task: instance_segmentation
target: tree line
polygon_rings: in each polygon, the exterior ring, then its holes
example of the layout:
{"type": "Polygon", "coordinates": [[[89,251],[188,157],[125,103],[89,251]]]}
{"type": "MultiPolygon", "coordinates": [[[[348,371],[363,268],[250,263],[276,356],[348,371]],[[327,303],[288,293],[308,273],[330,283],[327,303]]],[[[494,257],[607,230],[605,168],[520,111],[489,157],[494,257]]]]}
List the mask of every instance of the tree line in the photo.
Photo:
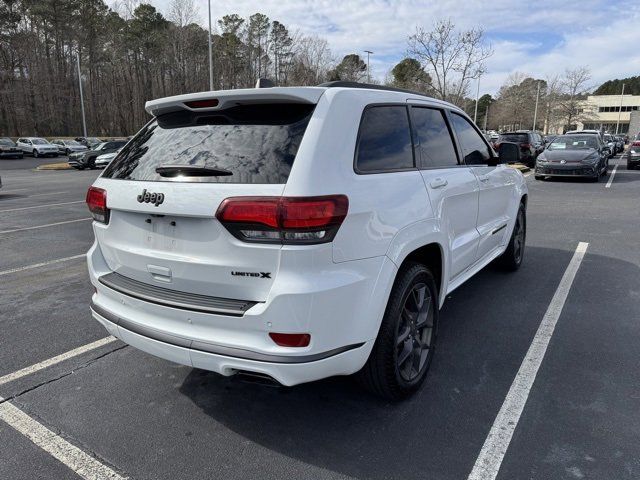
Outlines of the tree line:
{"type": "MultiPolygon", "coordinates": [[[[76,135],[82,132],[78,80],[78,58],[80,63],[88,131],[95,135],[130,135],[148,120],[143,104],[150,99],[209,89],[208,31],[196,23],[197,12],[193,0],[172,0],[166,17],[149,4],[128,3],[111,10],[103,0],[0,0],[0,135],[76,135]]],[[[326,40],[290,31],[285,25],[259,12],[245,19],[235,14],[223,16],[217,23],[216,34],[212,36],[213,50],[213,89],[245,88],[253,86],[259,77],[270,77],[279,85],[313,85],[326,81],[334,63],[326,40]]]]}
{"type": "MultiPolygon", "coordinates": [[[[143,107],[147,100],[186,93],[209,90],[208,31],[197,23],[198,13],[193,0],[171,0],[165,16],[151,5],[134,0],[121,0],[110,9],[103,0],[0,0],[0,135],[76,136],[82,131],[78,70],[80,64],[88,132],[92,135],[130,135],[149,119],[143,107]]],[[[215,22],[215,32],[212,36],[213,89],[252,88],[258,78],[271,78],[277,86],[314,85],[333,80],[366,82],[369,78],[366,61],[357,54],[348,54],[339,60],[335,59],[325,39],[292,31],[285,24],[256,12],[247,18],[234,14],[225,15],[215,22]]],[[[406,55],[389,72],[383,82],[388,85],[415,91],[456,104],[473,116],[476,110],[474,84],[486,71],[486,62],[493,53],[480,27],[460,31],[451,20],[438,20],[429,28],[419,26],[408,36],[406,55]]],[[[518,73],[511,75],[495,97],[484,95],[478,102],[478,126],[492,128],[503,126],[531,128],[535,99],[540,86],[537,129],[560,123],[570,125],[588,115],[578,107],[588,88],[589,69],[582,67],[554,77],[538,79],[518,73]]],[[[601,88],[618,88],[605,83],[601,88]]]]}

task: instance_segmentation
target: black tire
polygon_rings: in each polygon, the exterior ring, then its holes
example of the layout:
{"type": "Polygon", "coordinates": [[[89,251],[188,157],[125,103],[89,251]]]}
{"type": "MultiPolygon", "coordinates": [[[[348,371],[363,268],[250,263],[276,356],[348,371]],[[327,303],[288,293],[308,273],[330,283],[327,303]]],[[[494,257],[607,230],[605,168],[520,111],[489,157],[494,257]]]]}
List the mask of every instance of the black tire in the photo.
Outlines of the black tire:
{"type": "Polygon", "coordinates": [[[32,154],[34,158],[38,158],[39,157],[37,149],[34,149],[32,152],[32,154]]]}
{"type": "Polygon", "coordinates": [[[91,169],[92,170],[96,168],[95,165],[95,158],[91,158],[87,160],[87,168],[91,169]]]}
{"type": "Polygon", "coordinates": [[[68,156],[69,156],[70,152],[70,150],[68,149],[65,150],[65,155],[68,156]]]}
{"type": "Polygon", "coordinates": [[[523,260],[526,241],[526,210],[524,204],[521,203],[516,217],[516,221],[506,250],[497,260],[497,265],[508,271],[515,271],[519,269],[523,260]]]}
{"type": "Polygon", "coordinates": [[[545,176],[541,175],[536,175],[534,176],[535,180],[544,180],[545,178],[545,176]]]}
{"type": "Polygon", "coordinates": [[[418,390],[426,377],[434,352],[437,335],[438,317],[438,295],[434,277],[428,268],[419,263],[407,262],[398,272],[374,346],[364,367],[357,375],[361,384],[371,392],[388,400],[396,401],[404,398],[418,390]]]}

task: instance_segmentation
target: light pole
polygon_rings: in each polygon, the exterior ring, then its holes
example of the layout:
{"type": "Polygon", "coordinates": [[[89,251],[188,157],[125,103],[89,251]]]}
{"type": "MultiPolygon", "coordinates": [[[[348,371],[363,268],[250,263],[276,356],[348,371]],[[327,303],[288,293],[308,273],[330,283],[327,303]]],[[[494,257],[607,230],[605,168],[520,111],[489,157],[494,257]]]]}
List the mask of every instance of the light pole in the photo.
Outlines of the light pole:
{"type": "Polygon", "coordinates": [[[476,123],[477,119],[478,107],[479,98],[480,80],[481,76],[479,74],[477,84],[477,89],[475,105],[474,119],[474,123],[476,123]]]}
{"type": "Polygon", "coordinates": [[[374,53],[374,52],[367,50],[365,50],[365,53],[367,53],[367,80],[369,84],[371,82],[370,67],[370,55],[374,53]]]}
{"type": "Polygon", "coordinates": [[[622,92],[620,98],[620,106],[617,123],[616,128],[616,135],[618,134],[620,122],[621,115],[623,102],[623,98],[624,94],[625,85],[623,82],[622,87],[622,92]]]}
{"type": "Polygon", "coordinates": [[[487,125],[489,109],[489,105],[488,103],[485,112],[484,123],[484,127],[483,129],[486,133],[487,129],[487,125]]]}
{"type": "Polygon", "coordinates": [[[532,130],[536,131],[537,116],[539,100],[540,86],[540,81],[538,81],[536,98],[534,114],[533,126],[532,130]]]}
{"type": "Polygon", "coordinates": [[[213,90],[213,75],[212,52],[212,35],[211,12],[211,0],[208,0],[208,24],[209,28],[208,37],[208,43],[209,65],[209,86],[210,90],[213,90]]]}
{"type": "Polygon", "coordinates": [[[81,110],[82,119],[83,127],[83,134],[86,139],[87,135],[87,132],[85,115],[83,95],[82,81],[81,77],[80,60],[79,52],[80,48],[78,46],[78,51],[76,52],[77,62],[77,66],[78,80],[80,96],[81,110]]]}

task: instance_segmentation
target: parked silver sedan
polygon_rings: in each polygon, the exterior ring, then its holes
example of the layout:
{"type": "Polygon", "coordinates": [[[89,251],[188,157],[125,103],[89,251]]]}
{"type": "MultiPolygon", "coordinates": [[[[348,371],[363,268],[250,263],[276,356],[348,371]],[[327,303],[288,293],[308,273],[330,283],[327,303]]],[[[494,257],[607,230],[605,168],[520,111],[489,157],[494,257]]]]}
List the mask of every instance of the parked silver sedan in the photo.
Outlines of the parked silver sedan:
{"type": "Polygon", "coordinates": [[[68,155],[73,152],[85,151],[89,148],[72,139],[54,139],[51,143],[57,146],[60,154],[68,155]]]}

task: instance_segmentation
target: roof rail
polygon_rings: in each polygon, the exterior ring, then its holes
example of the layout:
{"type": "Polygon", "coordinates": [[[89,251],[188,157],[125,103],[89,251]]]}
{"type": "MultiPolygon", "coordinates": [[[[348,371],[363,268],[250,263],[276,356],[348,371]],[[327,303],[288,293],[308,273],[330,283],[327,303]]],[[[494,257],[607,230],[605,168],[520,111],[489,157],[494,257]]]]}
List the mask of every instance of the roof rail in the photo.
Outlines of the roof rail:
{"type": "Polygon", "coordinates": [[[354,88],[369,89],[389,91],[405,93],[416,95],[425,96],[429,96],[424,93],[419,92],[410,90],[387,86],[374,84],[370,84],[350,81],[330,81],[318,85],[319,87],[334,88],[342,87],[343,88],[354,88]]]}

